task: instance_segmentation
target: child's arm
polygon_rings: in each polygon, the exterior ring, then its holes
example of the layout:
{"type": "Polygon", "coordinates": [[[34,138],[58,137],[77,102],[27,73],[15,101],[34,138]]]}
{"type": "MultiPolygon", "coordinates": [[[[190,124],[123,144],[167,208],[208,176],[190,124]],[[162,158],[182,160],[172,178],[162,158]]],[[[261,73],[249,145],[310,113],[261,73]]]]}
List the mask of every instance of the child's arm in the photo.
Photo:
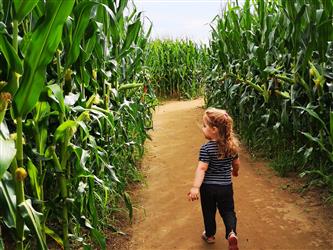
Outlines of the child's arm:
{"type": "Polygon", "coordinates": [[[208,168],[208,163],[207,163],[200,161],[199,161],[195,174],[195,179],[194,177],[193,185],[188,194],[188,197],[190,201],[196,200],[199,199],[199,189],[203,181],[205,174],[205,173],[208,168]]]}
{"type": "Polygon", "coordinates": [[[232,165],[232,175],[236,177],[238,176],[239,166],[240,168],[240,162],[239,158],[237,158],[233,160],[232,165]]]}

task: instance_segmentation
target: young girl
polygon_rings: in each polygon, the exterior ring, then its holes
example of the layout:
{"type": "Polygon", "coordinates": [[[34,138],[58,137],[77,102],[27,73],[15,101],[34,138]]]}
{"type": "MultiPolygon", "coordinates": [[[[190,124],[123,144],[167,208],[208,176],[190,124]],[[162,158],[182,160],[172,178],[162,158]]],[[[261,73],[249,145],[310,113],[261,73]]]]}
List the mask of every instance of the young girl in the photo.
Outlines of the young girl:
{"type": "Polygon", "coordinates": [[[225,236],[229,243],[229,250],[238,250],[237,242],[236,229],[237,218],[234,209],[233,191],[231,175],[238,176],[238,172],[240,163],[238,156],[239,144],[233,133],[233,121],[226,111],[209,107],[206,111],[203,117],[203,126],[202,130],[204,135],[208,142],[201,147],[199,157],[199,162],[195,174],[193,185],[188,195],[190,201],[198,200],[200,190],[201,204],[204,221],[205,230],[202,235],[202,239],[209,243],[214,243],[215,240],[216,226],[215,216],[217,208],[225,225],[226,232],[225,236]]]}

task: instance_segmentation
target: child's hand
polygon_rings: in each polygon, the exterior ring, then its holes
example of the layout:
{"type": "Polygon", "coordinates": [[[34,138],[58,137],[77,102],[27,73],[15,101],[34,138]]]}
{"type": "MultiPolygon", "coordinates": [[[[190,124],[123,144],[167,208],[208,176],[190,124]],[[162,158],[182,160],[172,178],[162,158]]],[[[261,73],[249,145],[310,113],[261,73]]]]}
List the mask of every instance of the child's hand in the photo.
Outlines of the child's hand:
{"type": "Polygon", "coordinates": [[[194,201],[199,199],[199,188],[197,187],[193,187],[189,190],[191,191],[188,193],[188,200],[190,201],[194,201]]]}
{"type": "Polygon", "coordinates": [[[233,176],[236,177],[238,176],[238,171],[233,170],[232,173],[233,176]]]}

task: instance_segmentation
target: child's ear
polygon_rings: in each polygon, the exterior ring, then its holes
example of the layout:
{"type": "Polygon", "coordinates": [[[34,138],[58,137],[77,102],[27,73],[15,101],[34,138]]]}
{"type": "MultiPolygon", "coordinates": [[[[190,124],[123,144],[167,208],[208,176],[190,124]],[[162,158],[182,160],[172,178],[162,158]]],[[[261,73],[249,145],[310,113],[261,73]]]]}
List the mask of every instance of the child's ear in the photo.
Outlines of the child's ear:
{"type": "Polygon", "coordinates": [[[213,131],[214,133],[218,133],[218,128],[214,126],[213,127],[213,131]]]}

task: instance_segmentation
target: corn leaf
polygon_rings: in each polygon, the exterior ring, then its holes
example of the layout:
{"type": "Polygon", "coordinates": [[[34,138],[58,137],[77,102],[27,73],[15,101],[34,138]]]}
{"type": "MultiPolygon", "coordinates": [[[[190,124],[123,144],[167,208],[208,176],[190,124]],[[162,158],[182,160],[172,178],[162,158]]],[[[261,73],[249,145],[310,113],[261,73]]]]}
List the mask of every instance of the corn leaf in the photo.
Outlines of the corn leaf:
{"type": "Polygon", "coordinates": [[[5,35],[0,31],[0,52],[2,53],[6,60],[8,64],[8,70],[11,69],[15,72],[22,74],[23,70],[23,66],[21,61],[15,50],[5,37],[5,35]]]}
{"type": "Polygon", "coordinates": [[[86,42],[82,56],[82,60],[85,62],[88,61],[92,54],[93,50],[95,47],[97,39],[96,31],[95,30],[91,38],[86,42]]]}
{"type": "Polygon", "coordinates": [[[24,72],[20,86],[15,96],[13,105],[16,118],[19,116],[25,117],[33,108],[37,101],[45,83],[45,73],[46,67],[52,59],[61,39],[63,25],[65,22],[73,7],[74,0],[62,0],[58,1],[46,1],[46,13],[42,20],[36,28],[33,33],[26,52],[24,64],[24,72]]]}
{"type": "Polygon", "coordinates": [[[132,221],[133,217],[133,208],[130,196],[127,192],[126,193],[125,191],[123,196],[126,207],[128,211],[130,220],[132,221]]]}
{"type": "Polygon", "coordinates": [[[33,190],[34,196],[41,200],[41,187],[38,180],[38,170],[31,160],[29,160],[27,165],[28,173],[30,181],[31,186],[33,190]]]}
{"type": "Polygon", "coordinates": [[[102,233],[96,229],[94,228],[92,229],[91,230],[91,234],[94,241],[98,243],[98,244],[101,248],[103,250],[107,249],[106,248],[106,240],[102,233]]]}
{"type": "Polygon", "coordinates": [[[77,59],[80,53],[80,43],[85,33],[85,32],[90,20],[90,15],[92,7],[98,3],[94,2],[86,1],[88,2],[82,2],[78,5],[77,6],[74,11],[76,18],[75,17],[76,24],[73,36],[73,41],[67,54],[67,57],[66,64],[65,68],[69,67],[69,65],[73,64],[77,59]]]}
{"type": "Polygon", "coordinates": [[[56,234],[53,230],[46,226],[45,227],[45,233],[58,243],[60,246],[62,250],[63,248],[63,241],[58,234],[56,234]]]}
{"type": "Polygon", "coordinates": [[[29,229],[37,235],[37,239],[40,247],[40,249],[46,250],[48,249],[46,243],[45,238],[44,238],[40,222],[41,218],[43,215],[35,210],[32,206],[30,198],[18,205],[20,212],[20,213],[29,229]]]}
{"type": "Polygon", "coordinates": [[[306,132],[300,132],[310,140],[313,142],[317,143],[323,151],[324,150],[326,153],[330,154],[330,153],[326,148],[321,140],[317,137],[312,136],[310,133],[306,132]]]}
{"type": "Polygon", "coordinates": [[[16,11],[16,16],[15,14],[14,19],[18,21],[18,23],[21,23],[25,17],[26,16],[30,13],[37,4],[40,1],[38,0],[32,0],[26,1],[20,0],[22,1],[15,0],[14,3],[16,11]]]}
{"type": "Polygon", "coordinates": [[[320,122],[323,127],[328,134],[329,132],[327,128],[325,123],[314,110],[307,108],[299,106],[298,106],[294,108],[300,109],[305,111],[310,115],[320,122]]]}
{"type": "Polygon", "coordinates": [[[118,89],[119,91],[124,90],[136,88],[142,87],[143,85],[143,83],[134,83],[132,84],[126,84],[120,85],[120,87],[118,89]]]}
{"type": "Polygon", "coordinates": [[[65,113],[65,104],[64,99],[63,92],[59,85],[55,84],[54,84],[47,86],[47,89],[50,89],[52,93],[48,92],[49,97],[59,104],[60,109],[62,113],[65,113]]]}
{"type": "MultiPolygon", "coordinates": [[[[127,30],[126,37],[125,41],[121,50],[123,52],[129,49],[130,46],[134,40],[135,39],[136,39],[141,28],[141,23],[139,17],[138,18],[134,23],[129,25],[127,30]]],[[[140,17],[140,14],[139,15],[140,17]]]]}
{"type": "Polygon", "coordinates": [[[14,182],[13,182],[11,174],[9,172],[5,172],[2,179],[0,181],[0,207],[3,214],[3,220],[7,228],[15,228],[16,226],[16,199],[14,182]]]}
{"type": "Polygon", "coordinates": [[[6,172],[10,165],[16,154],[15,142],[12,140],[1,140],[0,138],[0,180],[5,172],[6,172]]]}
{"type": "Polygon", "coordinates": [[[94,190],[95,190],[95,185],[94,180],[98,180],[98,179],[95,175],[91,175],[88,177],[90,177],[88,181],[89,186],[88,199],[88,204],[89,210],[92,220],[94,227],[96,226],[98,221],[97,214],[97,210],[96,206],[94,190]]]}

